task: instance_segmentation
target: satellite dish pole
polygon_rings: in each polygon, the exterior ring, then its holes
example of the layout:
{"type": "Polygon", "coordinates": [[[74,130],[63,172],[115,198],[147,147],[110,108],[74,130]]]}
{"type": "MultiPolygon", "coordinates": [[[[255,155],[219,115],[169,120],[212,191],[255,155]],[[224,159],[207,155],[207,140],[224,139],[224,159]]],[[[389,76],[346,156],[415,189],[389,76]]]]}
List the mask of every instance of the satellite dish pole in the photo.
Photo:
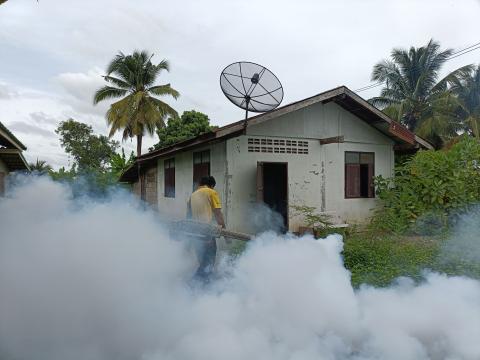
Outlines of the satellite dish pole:
{"type": "Polygon", "coordinates": [[[245,110],[245,129],[247,124],[248,116],[249,111],[260,113],[270,111],[276,108],[280,104],[283,99],[284,94],[282,85],[276,76],[265,67],[255,63],[249,62],[237,62],[229,65],[223,70],[220,76],[220,84],[222,91],[229,100],[237,106],[245,110]]]}

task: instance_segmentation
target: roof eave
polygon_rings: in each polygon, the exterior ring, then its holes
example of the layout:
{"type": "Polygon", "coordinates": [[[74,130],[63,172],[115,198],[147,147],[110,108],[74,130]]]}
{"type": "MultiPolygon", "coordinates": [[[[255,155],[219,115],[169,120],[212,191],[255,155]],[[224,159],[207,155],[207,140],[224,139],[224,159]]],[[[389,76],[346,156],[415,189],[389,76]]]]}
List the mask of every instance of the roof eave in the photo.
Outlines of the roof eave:
{"type": "Polygon", "coordinates": [[[6,139],[11,145],[19,150],[27,150],[26,146],[21,143],[5,126],[0,121],[0,136],[6,139]]]}

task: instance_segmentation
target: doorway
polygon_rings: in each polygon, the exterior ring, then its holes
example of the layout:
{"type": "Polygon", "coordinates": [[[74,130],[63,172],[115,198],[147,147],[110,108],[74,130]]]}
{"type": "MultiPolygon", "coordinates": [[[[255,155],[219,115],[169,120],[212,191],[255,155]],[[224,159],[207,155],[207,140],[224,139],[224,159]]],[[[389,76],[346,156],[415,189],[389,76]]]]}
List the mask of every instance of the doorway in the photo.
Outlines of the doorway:
{"type": "Polygon", "coordinates": [[[257,162],[257,201],[266,204],[271,209],[281,215],[283,219],[283,232],[288,231],[288,163],[264,162],[257,162]]]}

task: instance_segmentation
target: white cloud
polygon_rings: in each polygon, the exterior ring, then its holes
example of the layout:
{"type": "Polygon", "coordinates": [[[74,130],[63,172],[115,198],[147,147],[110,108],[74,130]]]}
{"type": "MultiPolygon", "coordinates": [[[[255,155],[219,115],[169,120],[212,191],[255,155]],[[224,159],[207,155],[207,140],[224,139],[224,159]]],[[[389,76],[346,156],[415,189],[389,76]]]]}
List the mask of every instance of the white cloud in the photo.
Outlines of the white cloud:
{"type": "MultiPolygon", "coordinates": [[[[225,99],[219,87],[219,72],[229,63],[240,60],[249,60],[268,66],[281,80],[285,90],[285,104],[343,84],[355,89],[369,84],[371,69],[376,62],[387,57],[393,47],[421,46],[433,37],[445,47],[461,48],[478,42],[478,26],[479,2],[473,0],[457,1],[395,1],[367,0],[313,1],[309,0],[287,1],[259,0],[232,1],[210,0],[202,1],[188,0],[166,3],[150,0],[133,2],[126,0],[90,0],[71,2],[52,0],[38,3],[31,1],[10,1],[3,5],[0,14],[0,47],[9,50],[0,70],[0,77],[21,86],[33,88],[50,98],[45,104],[21,102],[27,113],[42,111],[55,117],[73,117],[92,124],[97,132],[107,131],[103,117],[109,102],[92,106],[93,91],[102,84],[101,75],[106,65],[119,50],[127,53],[135,49],[147,49],[155,53],[155,62],[165,58],[171,61],[171,73],[162,74],[158,83],[169,83],[181,93],[179,100],[165,99],[180,112],[193,109],[209,114],[214,124],[221,125],[241,119],[244,111],[236,108],[225,99]],[[15,64],[24,58],[31,58],[33,53],[35,71],[28,71],[28,84],[24,74],[28,70],[15,64]],[[51,104],[49,112],[41,109],[51,104]]],[[[451,61],[445,67],[445,72],[467,63],[478,62],[478,50],[451,61]]],[[[20,112],[18,99],[10,97],[7,102],[4,94],[0,115],[20,112]]],[[[367,98],[376,94],[379,88],[360,93],[367,98]]],[[[5,92],[0,84],[0,99],[5,92]]]]}

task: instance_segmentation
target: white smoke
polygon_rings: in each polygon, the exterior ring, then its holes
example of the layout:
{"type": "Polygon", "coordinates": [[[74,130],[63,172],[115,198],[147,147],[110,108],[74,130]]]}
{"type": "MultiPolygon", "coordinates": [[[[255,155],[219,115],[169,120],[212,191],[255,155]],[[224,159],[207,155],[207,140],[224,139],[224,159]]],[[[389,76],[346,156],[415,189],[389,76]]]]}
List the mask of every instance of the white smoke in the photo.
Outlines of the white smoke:
{"type": "Polygon", "coordinates": [[[156,214],[141,210],[132,198],[120,195],[100,204],[87,200],[72,200],[69,188],[44,179],[40,179],[19,187],[9,198],[0,200],[0,360],[191,360],[240,360],[251,359],[274,360],[347,359],[351,360],[382,359],[402,360],[419,359],[480,359],[480,283],[472,279],[429,274],[420,286],[407,279],[400,279],[395,286],[384,289],[364,287],[356,291],[350,286],[350,274],[343,266],[341,257],[342,241],[338,235],[317,241],[310,237],[297,238],[266,233],[253,241],[242,256],[228,269],[218,269],[226,276],[205,288],[188,285],[196,265],[187,254],[185,243],[170,241],[156,214]]]}

